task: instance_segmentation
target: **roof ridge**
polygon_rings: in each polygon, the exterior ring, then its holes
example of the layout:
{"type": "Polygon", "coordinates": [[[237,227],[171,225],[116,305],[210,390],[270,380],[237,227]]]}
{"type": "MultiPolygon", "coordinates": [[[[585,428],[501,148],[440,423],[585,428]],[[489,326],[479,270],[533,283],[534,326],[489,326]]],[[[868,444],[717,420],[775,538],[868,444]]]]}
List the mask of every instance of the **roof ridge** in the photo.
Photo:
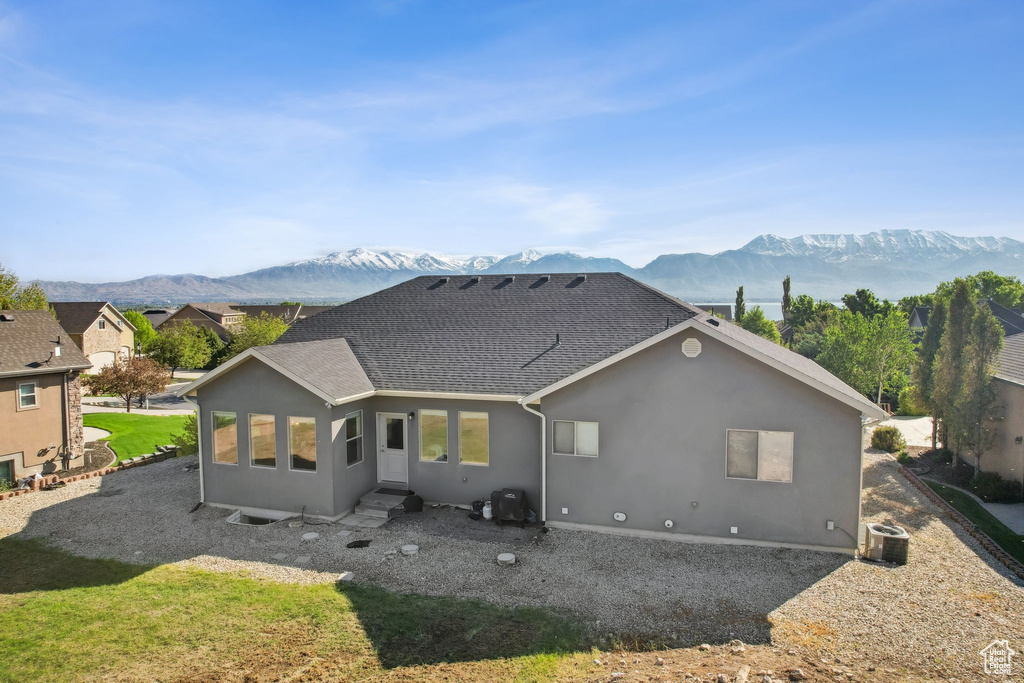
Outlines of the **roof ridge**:
{"type": "Polygon", "coordinates": [[[703,311],[698,307],[651,286],[623,273],[616,271],[612,271],[612,273],[637,285],[669,302],[682,308],[696,315],[703,311]]]}

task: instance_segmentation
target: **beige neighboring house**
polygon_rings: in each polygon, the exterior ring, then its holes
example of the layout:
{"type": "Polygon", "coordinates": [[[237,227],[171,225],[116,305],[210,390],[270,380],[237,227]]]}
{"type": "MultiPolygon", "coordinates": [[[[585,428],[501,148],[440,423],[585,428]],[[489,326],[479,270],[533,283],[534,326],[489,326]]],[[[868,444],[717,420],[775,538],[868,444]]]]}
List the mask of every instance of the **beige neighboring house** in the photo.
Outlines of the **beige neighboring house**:
{"type": "Polygon", "coordinates": [[[60,324],[89,360],[93,366],[86,372],[92,374],[97,373],[104,367],[112,364],[118,355],[130,357],[133,353],[135,327],[109,302],[93,301],[91,302],[55,302],[51,303],[60,324]]]}
{"type": "Polygon", "coordinates": [[[1005,479],[1020,482],[1024,481],[1024,332],[1005,337],[1004,346],[999,359],[998,368],[995,374],[997,394],[997,405],[1003,409],[1003,420],[997,424],[995,439],[992,448],[983,455],[981,462],[983,471],[995,471],[1005,479]]]}
{"type": "Polygon", "coordinates": [[[158,324],[157,329],[166,329],[187,319],[198,327],[203,327],[213,330],[225,343],[229,340],[232,327],[242,321],[247,315],[258,316],[264,314],[282,319],[288,325],[334,307],[328,306],[306,306],[301,304],[289,305],[241,305],[225,302],[208,302],[204,303],[188,303],[158,324]]]}
{"type": "Polygon", "coordinates": [[[36,472],[49,472],[58,468],[64,455],[69,454],[72,460],[83,457],[84,447],[79,372],[93,366],[48,311],[22,311],[0,310],[0,480],[15,481],[36,472]]]}

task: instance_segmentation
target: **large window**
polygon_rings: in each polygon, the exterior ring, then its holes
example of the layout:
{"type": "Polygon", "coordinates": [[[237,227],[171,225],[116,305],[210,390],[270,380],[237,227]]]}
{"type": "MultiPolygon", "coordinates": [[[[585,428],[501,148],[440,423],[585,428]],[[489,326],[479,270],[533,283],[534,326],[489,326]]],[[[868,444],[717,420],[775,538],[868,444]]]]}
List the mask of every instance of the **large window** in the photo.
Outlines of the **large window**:
{"type": "Polygon", "coordinates": [[[291,469],[295,470],[310,471],[316,471],[316,429],[315,418],[309,417],[290,417],[288,419],[288,429],[291,469]]]}
{"type": "Polygon", "coordinates": [[[345,419],[346,439],[346,458],[348,466],[354,465],[363,461],[363,428],[362,411],[357,411],[352,413],[347,414],[345,419]]]}
{"type": "Polygon", "coordinates": [[[276,467],[276,440],[275,415],[249,414],[249,433],[251,462],[252,466],[272,468],[276,467]]]}
{"type": "Polygon", "coordinates": [[[19,409],[30,409],[38,407],[37,382],[26,382],[18,385],[18,391],[19,409]]]}
{"type": "Polygon", "coordinates": [[[485,466],[489,465],[489,425],[488,412],[463,412],[458,413],[459,421],[459,441],[460,463],[485,466]]]}
{"type": "Polygon", "coordinates": [[[598,423],[594,422],[568,421],[553,421],[553,450],[554,454],[594,457],[598,457],[598,423]]]}
{"type": "Polygon", "coordinates": [[[237,438],[236,413],[213,411],[212,415],[213,451],[213,462],[223,464],[237,464],[237,438]]]}
{"type": "Polygon", "coordinates": [[[447,411],[440,410],[420,409],[420,460],[430,462],[448,462],[448,422],[447,411]]]}
{"type": "Polygon", "coordinates": [[[793,469],[793,450],[794,436],[792,432],[740,430],[727,430],[727,477],[734,478],[781,482],[791,482],[793,469]]]}

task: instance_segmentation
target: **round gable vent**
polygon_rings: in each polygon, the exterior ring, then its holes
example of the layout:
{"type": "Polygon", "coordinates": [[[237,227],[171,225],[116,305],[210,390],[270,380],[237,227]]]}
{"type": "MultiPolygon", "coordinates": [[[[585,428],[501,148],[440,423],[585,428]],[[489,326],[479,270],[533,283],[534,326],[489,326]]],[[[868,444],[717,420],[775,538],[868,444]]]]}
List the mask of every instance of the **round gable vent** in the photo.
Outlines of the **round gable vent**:
{"type": "Polygon", "coordinates": [[[682,353],[689,358],[695,358],[701,353],[702,347],[701,343],[697,338],[691,337],[686,339],[682,343],[682,353]]]}

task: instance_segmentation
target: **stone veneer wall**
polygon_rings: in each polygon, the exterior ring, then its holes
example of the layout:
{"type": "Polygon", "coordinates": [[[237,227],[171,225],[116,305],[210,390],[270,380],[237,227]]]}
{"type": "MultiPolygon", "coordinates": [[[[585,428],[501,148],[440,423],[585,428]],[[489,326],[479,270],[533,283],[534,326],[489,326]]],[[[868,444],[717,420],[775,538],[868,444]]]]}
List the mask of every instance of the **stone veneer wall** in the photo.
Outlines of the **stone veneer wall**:
{"type": "Polygon", "coordinates": [[[82,393],[81,378],[79,373],[73,373],[68,382],[67,408],[69,417],[70,431],[68,435],[68,446],[73,461],[84,457],[84,433],[82,405],[82,393]]]}

